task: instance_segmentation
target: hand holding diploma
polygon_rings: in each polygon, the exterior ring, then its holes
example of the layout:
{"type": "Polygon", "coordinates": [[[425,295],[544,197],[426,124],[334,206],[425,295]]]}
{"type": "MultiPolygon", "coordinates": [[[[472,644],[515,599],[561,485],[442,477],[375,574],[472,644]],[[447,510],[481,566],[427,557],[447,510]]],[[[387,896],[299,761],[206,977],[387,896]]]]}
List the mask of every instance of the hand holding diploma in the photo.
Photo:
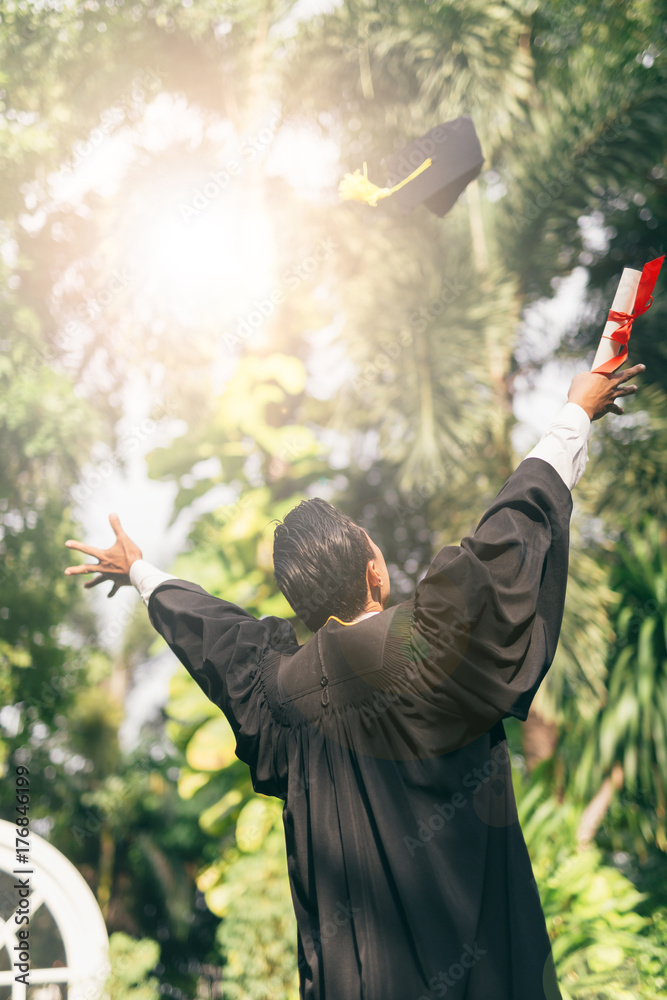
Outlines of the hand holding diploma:
{"type": "Polygon", "coordinates": [[[592,372],[608,374],[614,372],[626,360],[628,353],[627,344],[629,340],[634,320],[648,310],[652,303],[652,293],[665,256],[647,262],[642,271],[629,268],[624,268],[593,363],[592,372]]]}
{"type": "Polygon", "coordinates": [[[621,372],[598,372],[594,371],[580,373],[573,378],[568,395],[568,401],[577,403],[584,409],[591,420],[599,419],[607,413],[623,414],[624,410],[615,401],[616,397],[630,395],[636,393],[638,387],[633,384],[625,386],[621,384],[646,370],[644,364],[638,364],[621,372]]]}

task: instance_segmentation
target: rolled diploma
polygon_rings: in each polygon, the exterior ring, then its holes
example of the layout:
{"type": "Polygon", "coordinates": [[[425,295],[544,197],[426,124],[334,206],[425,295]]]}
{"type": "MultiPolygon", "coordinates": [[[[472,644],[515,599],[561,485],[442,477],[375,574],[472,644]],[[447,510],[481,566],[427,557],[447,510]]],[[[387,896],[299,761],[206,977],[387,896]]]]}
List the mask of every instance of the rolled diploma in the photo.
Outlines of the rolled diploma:
{"type": "MultiPolygon", "coordinates": [[[[632,312],[642,272],[632,268],[624,268],[619,283],[611,308],[615,311],[628,313],[632,312]]],[[[595,369],[600,365],[613,358],[617,355],[621,346],[617,341],[610,339],[612,333],[622,324],[616,321],[608,320],[604,328],[591,370],[595,369]]]]}

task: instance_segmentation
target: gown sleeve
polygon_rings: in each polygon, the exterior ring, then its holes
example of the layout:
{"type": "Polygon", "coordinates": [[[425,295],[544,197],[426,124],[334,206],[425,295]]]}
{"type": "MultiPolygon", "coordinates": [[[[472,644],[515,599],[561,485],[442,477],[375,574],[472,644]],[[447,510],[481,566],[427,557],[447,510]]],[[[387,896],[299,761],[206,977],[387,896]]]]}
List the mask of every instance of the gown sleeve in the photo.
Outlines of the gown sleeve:
{"type": "Polygon", "coordinates": [[[263,671],[276,669],[281,653],[299,648],[294,631],[287,620],[274,617],[257,619],[238,606],[209,594],[196,584],[171,578],[157,587],[150,596],[147,610],[153,625],[210,700],[221,708],[235,733],[237,757],[249,765],[255,790],[281,796],[286,778],[286,727],[266,698],[263,671]]]}
{"type": "Polygon", "coordinates": [[[449,720],[460,745],[487,730],[503,718],[512,715],[525,720],[533,698],[554,657],[561,627],[567,580],[571,493],[553,467],[539,458],[527,458],[512,474],[480,521],[473,535],[464,538],[460,545],[446,546],[437,554],[416,590],[409,634],[404,633],[403,651],[408,653],[413,689],[427,702],[430,719],[449,720]]]}

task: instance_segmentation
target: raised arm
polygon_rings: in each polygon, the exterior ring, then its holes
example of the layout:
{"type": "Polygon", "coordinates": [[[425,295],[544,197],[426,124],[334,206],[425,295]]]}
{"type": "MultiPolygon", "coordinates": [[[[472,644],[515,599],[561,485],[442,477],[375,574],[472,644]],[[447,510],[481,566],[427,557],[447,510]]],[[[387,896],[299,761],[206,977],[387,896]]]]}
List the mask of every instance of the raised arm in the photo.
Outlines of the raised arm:
{"type": "Polygon", "coordinates": [[[616,397],[633,394],[637,389],[636,385],[621,384],[644,370],[645,366],[638,365],[625,371],[606,374],[587,372],[576,375],[571,384],[567,402],[557,417],[549,426],[540,440],[527,457],[537,457],[549,463],[559,474],[568,488],[572,490],[583,474],[587,461],[587,444],[591,428],[591,421],[599,419],[607,413],[623,414],[623,410],[615,401],[616,397]]]}
{"type": "Polygon", "coordinates": [[[198,585],[163,572],[144,560],[140,549],[124,531],[116,514],[109,514],[109,521],[116,537],[115,543],[107,549],[101,549],[73,540],[66,541],[66,545],[98,560],[96,564],[85,563],[65,569],[67,575],[98,573],[96,577],[85,584],[88,589],[108,580],[113,584],[108,596],[113,596],[119,588],[130,584],[135,586],[148,608],[151,624],[166,641],[209,698],[229,714],[231,709],[227,695],[226,675],[233,662],[238,672],[257,663],[267,649],[296,643],[293,630],[287,622],[276,618],[259,620],[237,605],[208,593],[198,585]]]}
{"type": "Polygon", "coordinates": [[[459,544],[444,547],[436,556],[415,593],[411,655],[415,668],[415,691],[420,693],[426,715],[441,729],[447,749],[463,746],[509,714],[525,720],[534,696],[553,659],[560,633],[567,580],[571,489],[584,471],[590,421],[610,412],[623,412],[613,399],[636,392],[636,386],[621,384],[645,368],[641,365],[613,377],[584,373],[573,380],[567,405],[530,454],[519,465],[481,519],[474,533],[459,544]]]}
{"type": "Polygon", "coordinates": [[[89,588],[108,579],[113,582],[110,597],[122,586],[133,584],[147,605],[150,621],[210,700],[222,709],[234,731],[237,756],[249,765],[255,790],[275,795],[284,795],[287,770],[285,744],[287,730],[277,720],[264,695],[264,677],[277,669],[281,653],[299,648],[293,628],[285,619],[269,617],[259,620],[237,605],[209,594],[198,585],[162,572],[143,560],[141,550],[124,532],[116,515],[109,518],[117,540],[109,549],[98,549],[70,539],[67,545],[97,559],[98,563],[67,567],[67,575],[97,573],[97,577],[86,584],[89,588]]]}

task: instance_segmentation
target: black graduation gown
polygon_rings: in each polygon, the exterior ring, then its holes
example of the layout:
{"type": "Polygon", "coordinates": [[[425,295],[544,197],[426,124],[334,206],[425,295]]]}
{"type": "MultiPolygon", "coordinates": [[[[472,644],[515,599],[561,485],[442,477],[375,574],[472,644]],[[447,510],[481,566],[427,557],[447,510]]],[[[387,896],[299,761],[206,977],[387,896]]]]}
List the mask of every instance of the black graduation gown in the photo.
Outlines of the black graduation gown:
{"type": "Polygon", "coordinates": [[[297,922],[301,998],[314,1000],[556,1000],[560,997],[543,913],[517,814],[502,718],[513,715],[525,720],[530,703],[554,656],[561,624],[567,575],[571,494],[555,470],[543,460],[529,457],[508,480],[472,535],[439,551],[412,599],[352,625],[332,619],[301,647],[289,622],[275,617],[260,619],[190,583],[174,579],[158,586],[148,602],[151,621],[211,700],[222,708],[235,732],[238,757],[249,765],[255,790],[282,798],[290,883],[297,922]]]}

